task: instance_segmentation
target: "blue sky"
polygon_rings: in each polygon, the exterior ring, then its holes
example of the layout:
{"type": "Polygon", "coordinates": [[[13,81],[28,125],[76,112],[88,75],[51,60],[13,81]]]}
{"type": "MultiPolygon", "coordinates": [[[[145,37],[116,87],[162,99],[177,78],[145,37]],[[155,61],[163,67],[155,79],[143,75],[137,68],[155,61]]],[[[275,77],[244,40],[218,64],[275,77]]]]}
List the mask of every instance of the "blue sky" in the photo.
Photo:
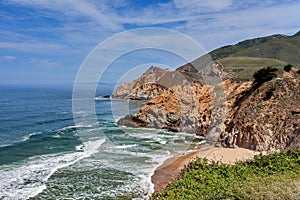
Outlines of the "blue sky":
{"type": "MultiPolygon", "coordinates": [[[[196,40],[208,51],[221,46],[235,43],[248,38],[270,35],[276,33],[291,35],[300,30],[299,20],[300,16],[300,0],[255,0],[249,1],[227,0],[157,0],[153,1],[147,0],[24,0],[1,0],[0,8],[0,84],[69,84],[73,82],[77,71],[84,59],[95,46],[109,37],[117,33],[135,28],[150,27],[166,27],[184,33],[196,40]]],[[[160,63],[160,59],[153,54],[151,62],[160,63]]],[[[119,67],[127,67],[121,63],[119,67]]],[[[128,58],[125,63],[129,66],[128,58]]],[[[129,58],[134,60],[134,55],[129,58]]]]}

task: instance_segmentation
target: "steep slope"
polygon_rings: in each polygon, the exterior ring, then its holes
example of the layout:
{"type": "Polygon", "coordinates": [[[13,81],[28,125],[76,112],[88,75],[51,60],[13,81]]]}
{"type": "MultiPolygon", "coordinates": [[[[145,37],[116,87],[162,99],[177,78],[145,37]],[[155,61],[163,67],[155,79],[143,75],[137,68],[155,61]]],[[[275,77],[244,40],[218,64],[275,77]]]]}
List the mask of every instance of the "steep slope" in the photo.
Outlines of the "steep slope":
{"type": "Polygon", "coordinates": [[[280,78],[274,79],[263,84],[258,87],[254,87],[253,81],[237,81],[232,79],[228,79],[217,85],[212,86],[190,81],[184,78],[180,72],[173,72],[173,77],[167,80],[176,80],[175,84],[169,85],[162,93],[145,104],[137,113],[128,115],[118,121],[118,124],[133,127],[147,127],[167,129],[173,131],[183,131],[193,133],[204,136],[212,143],[216,143],[225,147],[242,147],[259,151],[273,151],[299,145],[300,137],[300,75],[296,73],[297,69],[293,68],[289,73],[281,71],[277,72],[280,78]],[[222,92],[226,98],[226,102],[222,106],[222,92]]]}
{"type": "Polygon", "coordinates": [[[300,48],[299,50],[300,42],[300,32],[299,32],[292,36],[282,35],[278,34],[265,37],[251,39],[243,41],[233,45],[230,45],[219,48],[210,52],[206,55],[202,56],[189,64],[182,66],[177,69],[179,71],[188,71],[193,72],[198,71],[193,68],[199,69],[203,63],[205,63],[209,54],[214,61],[215,61],[230,57],[251,57],[268,58],[280,60],[293,65],[300,67],[300,48]]]}
{"type": "MultiPolygon", "coordinates": [[[[230,45],[222,47],[212,51],[209,53],[212,57],[213,61],[214,60],[225,58],[231,56],[233,56],[237,53],[246,49],[254,47],[255,48],[263,44],[268,44],[275,41],[282,41],[287,38],[288,38],[288,36],[277,34],[275,35],[264,37],[246,40],[238,43],[234,45],[230,45]]],[[[254,56],[257,57],[261,57],[259,56],[254,56]]],[[[243,56],[247,56],[249,55],[245,55],[243,56]]]]}
{"type": "Polygon", "coordinates": [[[300,60],[299,56],[300,52],[299,48],[300,44],[300,36],[296,35],[288,37],[287,37],[280,40],[272,41],[258,45],[253,46],[238,52],[233,55],[236,56],[246,56],[257,57],[272,58],[284,61],[291,64],[295,66],[300,66],[300,60]]]}
{"type": "MultiPolygon", "coordinates": [[[[119,98],[150,99],[137,113],[128,115],[118,121],[119,125],[135,127],[150,127],[167,129],[173,131],[184,131],[204,136],[213,144],[221,145],[225,147],[242,147],[259,151],[272,151],[295,147],[299,147],[300,141],[300,75],[296,72],[300,69],[295,66],[288,72],[282,70],[289,62],[272,58],[241,56],[235,56],[241,52],[254,48],[271,47],[273,43],[288,44],[288,41],[299,40],[300,32],[293,36],[285,36],[279,35],[251,40],[240,43],[233,47],[230,56],[225,58],[219,58],[214,64],[207,55],[179,68],[175,72],[151,68],[137,80],[123,85],[115,91],[114,96],[119,98]],[[276,67],[277,78],[256,86],[253,80],[253,73],[266,66],[276,67]],[[214,81],[219,77],[224,79],[219,82],[214,81]],[[239,47],[239,51],[235,50],[239,47]]],[[[286,47],[284,51],[293,51],[292,44],[286,47]]],[[[221,49],[214,55],[220,55],[221,49]]],[[[261,56],[271,55],[267,53],[261,56]]],[[[300,52],[295,51],[297,56],[300,52]]]]}
{"type": "Polygon", "coordinates": [[[297,141],[300,139],[300,112],[299,108],[300,102],[300,78],[278,78],[264,84],[256,90],[248,97],[243,102],[240,106],[234,106],[235,101],[245,94],[246,92],[234,95],[225,123],[225,130],[222,131],[219,142],[225,147],[232,147],[237,146],[259,151],[269,150],[270,151],[282,149],[299,144],[297,141]]]}

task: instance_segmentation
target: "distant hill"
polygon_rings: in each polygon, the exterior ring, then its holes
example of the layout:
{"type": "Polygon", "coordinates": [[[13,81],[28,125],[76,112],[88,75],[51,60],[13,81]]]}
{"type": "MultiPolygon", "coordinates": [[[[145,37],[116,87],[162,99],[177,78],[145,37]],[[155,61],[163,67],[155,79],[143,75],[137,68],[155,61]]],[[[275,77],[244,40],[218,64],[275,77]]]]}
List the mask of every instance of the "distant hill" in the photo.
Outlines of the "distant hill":
{"type": "MultiPolygon", "coordinates": [[[[259,48],[260,45],[264,44],[268,44],[272,42],[279,41],[280,41],[288,37],[288,36],[277,34],[275,35],[264,37],[246,40],[233,45],[230,45],[219,48],[214,50],[209,53],[214,61],[215,60],[216,60],[228,57],[236,56],[238,53],[247,49],[252,48],[254,47],[255,49],[259,48]]],[[[259,56],[255,55],[252,57],[261,57],[263,56],[259,56]]],[[[245,56],[250,56],[248,55],[242,55],[245,56]]]]}
{"type": "MultiPolygon", "coordinates": [[[[227,61],[223,58],[234,57],[247,57],[266,58],[275,59],[283,62],[281,63],[288,63],[300,68],[300,31],[293,36],[289,36],[277,34],[265,37],[256,38],[243,41],[233,45],[230,45],[219,48],[212,51],[209,54],[214,61],[217,61],[222,64],[226,67],[226,64],[221,62],[227,61]]],[[[208,58],[206,54],[192,62],[192,65],[199,67],[199,63],[205,63],[208,58]]],[[[176,69],[179,71],[185,71],[194,72],[195,70],[191,68],[190,63],[176,69]]],[[[256,59],[254,65],[263,67],[265,60],[260,64],[256,59]]],[[[247,59],[250,63],[243,63],[249,66],[253,64],[251,59],[247,59]]]]}
{"type": "Polygon", "coordinates": [[[252,57],[271,58],[281,60],[296,66],[300,66],[300,32],[299,32],[292,36],[279,35],[275,35],[259,38],[252,39],[250,40],[246,40],[237,44],[223,47],[215,50],[209,53],[214,61],[216,60],[228,57],[232,57],[243,56],[252,57]]]}

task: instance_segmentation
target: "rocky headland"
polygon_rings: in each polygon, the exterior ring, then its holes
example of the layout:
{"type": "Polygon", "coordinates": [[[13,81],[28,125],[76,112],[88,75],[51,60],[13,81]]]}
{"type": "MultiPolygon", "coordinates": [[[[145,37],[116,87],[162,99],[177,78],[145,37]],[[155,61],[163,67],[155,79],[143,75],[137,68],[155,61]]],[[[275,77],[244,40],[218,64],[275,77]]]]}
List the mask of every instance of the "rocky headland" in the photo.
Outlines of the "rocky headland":
{"type": "MultiPolygon", "coordinates": [[[[300,80],[295,70],[290,71],[288,78],[285,71],[285,77],[282,75],[270,81],[264,83],[259,87],[249,93],[253,86],[253,80],[245,81],[235,81],[228,79],[214,86],[187,80],[180,71],[167,71],[163,70],[150,74],[145,74],[139,79],[127,84],[128,89],[124,90],[121,85],[117,91],[119,95],[121,89],[125,97],[132,98],[133,94],[132,91],[140,91],[134,93],[134,99],[148,99],[150,94],[154,95],[137,113],[128,115],[118,121],[118,124],[133,127],[146,127],[167,129],[174,132],[182,131],[208,137],[208,140],[224,147],[241,147],[258,151],[265,151],[280,150],[289,147],[296,147],[300,138],[300,112],[299,108],[300,102],[300,80]],[[149,83],[144,80],[156,80],[160,84],[149,83]],[[157,90],[158,86],[163,89],[157,90]],[[216,95],[221,96],[216,99],[216,95]],[[243,99],[238,105],[236,104],[243,99]],[[147,86],[143,88],[143,84],[147,86]]],[[[112,95],[116,98],[116,94],[112,95]]]]}
{"type": "MultiPolygon", "coordinates": [[[[298,148],[300,140],[300,78],[298,66],[292,64],[289,70],[284,69],[288,62],[270,58],[232,56],[228,58],[207,62],[202,66],[199,61],[204,57],[183,66],[174,71],[152,67],[143,74],[139,79],[123,84],[113,92],[113,98],[122,98],[150,100],[136,113],[128,115],[118,121],[118,125],[134,127],[146,127],[167,129],[175,132],[182,131],[206,137],[207,141],[211,144],[224,147],[241,147],[257,151],[275,151],[290,148],[298,148]],[[258,84],[253,77],[254,73],[269,65],[276,69],[275,76],[258,84]]],[[[267,40],[262,40],[264,45],[269,42],[285,40],[286,37],[272,37],[267,40]]],[[[256,45],[250,42],[251,49],[256,45]]],[[[295,40],[296,35],[291,37],[295,40]]]]}

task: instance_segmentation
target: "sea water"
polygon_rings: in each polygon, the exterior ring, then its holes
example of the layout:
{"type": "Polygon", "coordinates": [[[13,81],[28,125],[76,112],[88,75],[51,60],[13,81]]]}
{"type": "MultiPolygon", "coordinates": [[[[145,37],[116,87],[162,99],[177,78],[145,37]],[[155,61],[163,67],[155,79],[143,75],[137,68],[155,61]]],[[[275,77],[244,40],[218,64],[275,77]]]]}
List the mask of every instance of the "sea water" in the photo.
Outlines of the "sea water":
{"type": "Polygon", "coordinates": [[[140,199],[147,199],[153,191],[153,186],[151,182],[151,176],[156,168],[167,158],[173,155],[183,153],[192,144],[184,143],[178,143],[174,141],[181,141],[189,134],[183,133],[174,133],[163,130],[153,129],[117,127],[116,122],[121,115],[117,116],[112,111],[112,105],[123,114],[122,108],[130,108],[129,112],[135,112],[146,102],[138,101],[103,99],[99,91],[95,98],[97,116],[100,126],[91,123],[83,126],[74,124],[72,110],[72,88],[46,87],[0,86],[0,199],[140,199]],[[79,129],[92,136],[90,140],[82,142],[76,131],[79,129]],[[104,132],[105,137],[100,133],[104,132]]]}

